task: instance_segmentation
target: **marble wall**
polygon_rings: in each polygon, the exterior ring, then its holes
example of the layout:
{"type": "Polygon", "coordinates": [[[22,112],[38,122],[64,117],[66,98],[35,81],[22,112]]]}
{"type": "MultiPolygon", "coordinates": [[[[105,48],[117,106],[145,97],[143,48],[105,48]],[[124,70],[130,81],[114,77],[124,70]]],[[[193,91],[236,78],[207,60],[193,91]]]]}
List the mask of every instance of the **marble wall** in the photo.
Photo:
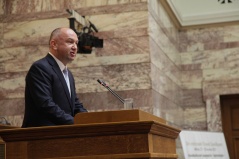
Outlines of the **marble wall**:
{"type": "Polygon", "coordinates": [[[134,98],[136,107],[148,111],[152,110],[152,100],[144,100],[151,97],[150,62],[148,38],[148,9],[146,0],[128,0],[124,1],[112,0],[103,0],[99,1],[91,0],[64,0],[50,1],[26,0],[22,1],[18,0],[5,0],[0,3],[2,9],[0,17],[0,35],[1,39],[0,48],[0,115],[5,116],[12,125],[20,126],[21,124],[24,111],[24,90],[25,84],[24,82],[25,76],[31,64],[38,59],[46,55],[48,51],[48,41],[50,32],[55,28],[60,27],[68,27],[69,23],[68,19],[69,15],[65,9],[74,9],[83,16],[85,16],[96,26],[99,31],[98,36],[104,39],[104,48],[97,48],[93,50],[92,54],[87,55],[83,54],[78,54],[76,60],[68,66],[75,76],[76,86],[76,90],[85,107],[90,111],[98,111],[120,109],[124,108],[118,100],[96,81],[98,79],[104,79],[110,86],[115,91],[124,98],[130,97],[134,98]]]}
{"type": "Polygon", "coordinates": [[[238,94],[239,92],[238,82],[239,78],[238,68],[239,58],[238,60],[239,50],[239,25],[226,25],[222,26],[196,29],[188,29],[188,30],[179,32],[180,50],[180,54],[182,62],[182,86],[184,94],[183,99],[188,100],[181,106],[186,110],[184,111],[185,117],[185,128],[188,128],[213,131],[222,131],[221,119],[220,100],[219,96],[225,94],[238,94]]]}
{"type": "Polygon", "coordinates": [[[178,30],[177,30],[162,6],[160,1],[149,1],[149,37],[150,53],[151,73],[153,104],[154,109],[153,114],[161,117],[167,120],[167,122],[172,124],[177,127],[181,127],[183,124],[183,109],[181,109],[181,98],[182,94],[181,83],[181,68],[180,70],[181,61],[179,52],[178,47],[178,30]]]}
{"type": "Polygon", "coordinates": [[[183,119],[180,106],[180,97],[181,93],[180,82],[180,57],[178,53],[177,42],[178,33],[161,5],[156,1],[137,1],[133,0],[123,1],[108,1],[104,0],[100,1],[67,1],[61,0],[56,3],[45,1],[30,1],[25,0],[23,4],[16,0],[3,1],[1,5],[4,10],[1,15],[2,22],[1,33],[2,38],[0,51],[1,67],[1,76],[0,99],[1,107],[0,115],[4,115],[13,125],[21,126],[24,109],[24,82],[25,76],[31,64],[38,59],[46,55],[48,48],[48,41],[50,32],[56,27],[69,26],[67,8],[74,9],[79,13],[86,16],[96,26],[99,31],[96,35],[104,40],[104,48],[95,48],[91,54],[86,55],[82,54],[78,54],[76,60],[69,65],[69,67],[75,76],[76,86],[76,90],[85,107],[90,111],[98,111],[122,109],[122,104],[109,92],[105,88],[98,84],[97,79],[103,79],[108,82],[111,88],[124,98],[130,97],[134,98],[134,102],[135,107],[166,119],[170,123],[178,127],[183,124],[183,119]]]}

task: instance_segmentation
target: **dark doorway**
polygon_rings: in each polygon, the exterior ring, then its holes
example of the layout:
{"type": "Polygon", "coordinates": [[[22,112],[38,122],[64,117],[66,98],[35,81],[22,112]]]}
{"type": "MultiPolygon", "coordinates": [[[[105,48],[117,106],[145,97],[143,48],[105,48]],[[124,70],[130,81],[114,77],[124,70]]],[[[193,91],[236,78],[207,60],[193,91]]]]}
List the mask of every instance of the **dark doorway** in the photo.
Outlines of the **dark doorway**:
{"type": "Polygon", "coordinates": [[[239,94],[235,95],[221,95],[220,98],[221,107],[222,121],[222,126],[226,141],[228,149],[229,155],[230,155],[230,159],[239,159],[239,94]]]}

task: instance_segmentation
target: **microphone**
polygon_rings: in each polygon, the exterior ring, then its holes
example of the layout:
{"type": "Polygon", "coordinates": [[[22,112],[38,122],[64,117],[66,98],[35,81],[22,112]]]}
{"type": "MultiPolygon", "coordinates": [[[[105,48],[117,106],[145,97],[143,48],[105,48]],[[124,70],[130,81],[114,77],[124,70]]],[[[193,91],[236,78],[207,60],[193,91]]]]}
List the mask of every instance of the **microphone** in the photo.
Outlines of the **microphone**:
{"type": "Polygon", "coordinates": [[[102,80],[98,79],[97,81],[103,86],[107,89],[117,98],[124,104],[124,99],[123,99],[115,92],[102,80]]]}

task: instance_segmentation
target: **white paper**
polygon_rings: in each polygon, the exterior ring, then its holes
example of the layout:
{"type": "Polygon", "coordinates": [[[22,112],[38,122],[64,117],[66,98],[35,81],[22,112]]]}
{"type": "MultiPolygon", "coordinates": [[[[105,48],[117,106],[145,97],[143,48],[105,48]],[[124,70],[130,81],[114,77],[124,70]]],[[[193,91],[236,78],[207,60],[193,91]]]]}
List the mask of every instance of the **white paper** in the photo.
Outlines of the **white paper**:
{"type": "Polygon", "coordinates": [[[181,131],[180,133],[180,137],[182,145],[185,158],[186,159],[229,159],[228,151],[227,148],[224,136],[224,134],[219,132],[211,132],[191,131],[181,131]]]}

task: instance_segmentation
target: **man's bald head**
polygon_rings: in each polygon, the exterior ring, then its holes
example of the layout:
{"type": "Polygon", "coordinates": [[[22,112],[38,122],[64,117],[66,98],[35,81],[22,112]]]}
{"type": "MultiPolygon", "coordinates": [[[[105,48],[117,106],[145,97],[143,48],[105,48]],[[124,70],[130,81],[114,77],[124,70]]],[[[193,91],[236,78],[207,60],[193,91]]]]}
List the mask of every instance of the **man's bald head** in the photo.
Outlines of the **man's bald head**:
{"type": "Polygon", "coordinates": [[[51,40],[55,39],[61,32],[61,29],[63,28],[57,28],[53,30],[50,36],[49,42],[49,46],[51,41],[51,40]]]}

